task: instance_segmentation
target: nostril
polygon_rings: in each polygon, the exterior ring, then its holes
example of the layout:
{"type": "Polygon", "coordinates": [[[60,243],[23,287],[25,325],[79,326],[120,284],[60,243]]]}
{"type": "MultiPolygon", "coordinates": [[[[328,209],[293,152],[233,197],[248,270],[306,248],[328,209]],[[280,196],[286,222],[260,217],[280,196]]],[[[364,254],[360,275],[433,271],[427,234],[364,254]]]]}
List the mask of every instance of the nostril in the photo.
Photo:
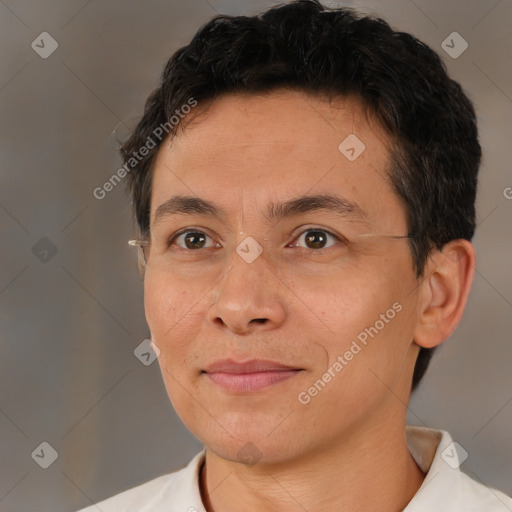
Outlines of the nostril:
{"type": "Polygon", "coordinates": [[[259,318],[251,320],[251,322],[263,323],[267,322],[268,319],[266,318],[259,318]]]}
{"type": "Polygon", "coordinates": [[[222,318],[218,317],[217,316],[214,320],[214,322],[220,325],[221,326],[226,326],[226,325],[222,318]]]}

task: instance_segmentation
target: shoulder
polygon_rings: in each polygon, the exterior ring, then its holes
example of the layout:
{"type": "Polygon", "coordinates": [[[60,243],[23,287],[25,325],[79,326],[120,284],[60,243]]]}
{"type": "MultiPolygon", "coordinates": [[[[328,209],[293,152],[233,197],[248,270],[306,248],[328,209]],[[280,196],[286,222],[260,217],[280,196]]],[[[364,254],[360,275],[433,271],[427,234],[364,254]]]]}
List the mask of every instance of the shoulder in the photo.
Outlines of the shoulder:
{"type": "Polygon", "coordinates": [[[463,472],[459,472],[454,486],[452,492],[455,502],[459,503],[465,507],[459,509],[469,512],[512,512],[512,498],[500,491],[485,485],[473,479],[463,472]]]}
{"type": "Polygon", "coordinates": [[[110,498],[90,506],[78,512],[97,512],[99,508],[102,512],[127,511],[141,511],[152,510],[147,507],[153,504],[155,500],[160,499],[167,494],[172,494],[172,490],[180,478],[181,471],[161,476],[138,486],[127,490],[110,498]]]}
{"type": "Polygon", "coordinates": [[[199,491],[197,476],[200,467],[204,459],[204,450],[196,455],[186,467],[178,471],[158,477],[143,484],[125,491],[99,503],[92,504],[88,507],[80,510],[79,512],[117,512],[171,512],[178,510],[185,512],[202,506],[199,491]]]}
{"type": "Polygon", "coordinates": [[[434,510],[442,510],[448,512],[512,512],[512,499],[503,493],[485,485],[472,478],[462,471],[461,467],[467,458],[469,453],[458,443],[453,441],[450,435],[444,431],[415,427],[407,427],[406,435],[410,452],[421,470],[426,474],[424,482],[404,512],[430,512],[434,510]]]}

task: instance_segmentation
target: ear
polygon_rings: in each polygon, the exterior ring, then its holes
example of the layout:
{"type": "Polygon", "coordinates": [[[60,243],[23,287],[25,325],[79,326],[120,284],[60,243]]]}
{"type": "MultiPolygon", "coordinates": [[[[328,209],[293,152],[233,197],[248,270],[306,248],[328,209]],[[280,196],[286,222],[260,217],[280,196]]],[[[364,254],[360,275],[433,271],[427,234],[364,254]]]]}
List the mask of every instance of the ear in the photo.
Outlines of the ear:
{"type": "Polygon", "coordinates": [[[430,348],[437,346],[451,335],[462,317],[473,280],[476,260],[473,246],[468,240],[458,239],[450,242],[441,249],[434,251],[430,256],[425,268],[424,278],[420,285],[418,320],[414,334],[414,342],[421,347],[430,348]]]}

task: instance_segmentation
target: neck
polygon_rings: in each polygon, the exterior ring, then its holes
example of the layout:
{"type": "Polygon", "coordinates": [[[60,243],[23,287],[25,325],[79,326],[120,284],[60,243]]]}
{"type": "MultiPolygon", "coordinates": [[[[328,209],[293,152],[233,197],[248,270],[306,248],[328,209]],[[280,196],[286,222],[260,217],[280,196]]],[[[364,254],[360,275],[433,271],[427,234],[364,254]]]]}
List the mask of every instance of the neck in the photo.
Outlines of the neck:
{"type": "Polygon", "coordinates": [[[233,512],[241,510],[265,510],[269,512],[294,512],[301,510],[326,512],[344,510],[356,511],[377,510],[381,512],[397,512],[403,510],[420,487],[425,477],[410,455],[405,441],[405,423],[394,429],[386,425],[361,431],[334,445],[330,444],[312,455],[299,457],[278,464],[249,466],[226,460],[207,449],[205,463],[201,471],[200,485],[203,502],[208,512],[233,512]]]}

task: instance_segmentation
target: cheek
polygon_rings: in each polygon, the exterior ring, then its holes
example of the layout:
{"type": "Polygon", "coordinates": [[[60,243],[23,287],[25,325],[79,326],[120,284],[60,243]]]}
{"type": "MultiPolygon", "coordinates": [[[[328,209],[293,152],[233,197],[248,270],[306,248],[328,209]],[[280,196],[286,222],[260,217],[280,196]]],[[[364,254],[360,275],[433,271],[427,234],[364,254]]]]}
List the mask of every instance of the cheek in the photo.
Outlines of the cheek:
{"type": "Polygon", "coordinates": [[[371,276],[365,276],[356,271],[351,274],[342,273],[314,282],[301,282],[295,291],[305,306],[315,312],[320,319],[331,329],[332,333],[338,335],[344,333],[348,335],[354,334],[354,329],[361,329],[371,320],[379,314],[382,308],[388,309],[390,297],[390,286],[371,276]]]}
{"type": "Polygon", "coordinates": [[[204,312],[201,313],[203,305],[198,299],[201,295],[175,281],[174,282],[162,276],[155,277],[150,272],[145,276],[144,291],[144,301],[146,318],[153,340],[161,351],[164,359],[168,357],[170,352],[179,357],[179,352],[183,351],[194,334],[201,324],[204,312]]]}
{"type": "Polygon", "coordinates": [[[164,328],[163,323],[172,321],[176,314],[176,307],[177,302],[176,297],[177,290],[168,286],[164,280],[160,279],[156,280],[149,271],[146,274],[144,284],[144,302],[146,319],[154,341],[160,336],[164,328]]]}
{"type": "Polygon", "coordinates": [[[146,319],[150,330],[152,339],[160,351],[158,361],[166,389],[170,399],[176,409],[186,411],[190,406],[188,399],[195,383],[194,374],[197,370],[200,351],[197,345],[198,331],[203,324],[205,312],[203,303],[197,299],[202,296],[173,280],[166,279],[161,276],[155,277],[150,273],[145,276],[144,289],[144,299],[146,319]],[[183,386],[186,382],[186,393],[183,386]]]}
{"type": "Polygon", "coordinates": [[[358,361],[366,366],[391,366],[395,364],[406,348],[407,333],[410,329],[405,319],[410,313],[409,299],[399,283],[382,272],[377,272],[364,278],[347,275],[343,283],[333,280],[321,291],[317,290],[314,296],[310,296],[311,303],[316,305],[319,315],[329,327],[331,334],[327,348],[331,362],[352,348],[356,355],[346,354],[351,361],[358,361]]]}

